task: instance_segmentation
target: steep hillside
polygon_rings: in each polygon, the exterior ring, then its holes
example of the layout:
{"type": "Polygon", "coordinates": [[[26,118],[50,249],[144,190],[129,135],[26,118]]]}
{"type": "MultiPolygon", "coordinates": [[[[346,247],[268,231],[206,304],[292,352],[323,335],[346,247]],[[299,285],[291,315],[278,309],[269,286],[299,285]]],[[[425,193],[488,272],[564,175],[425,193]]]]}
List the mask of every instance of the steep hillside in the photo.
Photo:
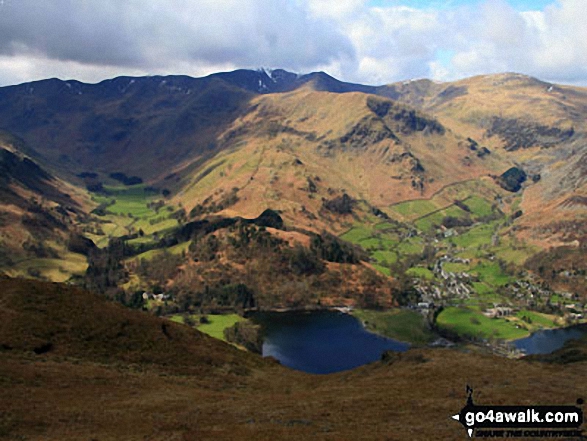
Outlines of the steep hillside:
{"type": "MultiPolygon", "coordinates": [[[[466,133],[479,143],[501,151],[513,162],[517,163],[537,183],[525,191],[520,207],[524,214],[518,221],[520,229],[526,230],[520,236],[534,241],[542,246],[554,245],[576,239],[571,233],[580,224],[585,224],[587,213],[581,200],[587,195],[587,181],[584,164],[587,158],[585,115],[587,108],[587,89],[552,84],[518,74],[502,74],[476,77],[451,83],[434,83],[424,80],[392,85],[380,88],[378,92],[415,106],[434,115],[445,125],[460,133],[466,133]]],[[[584,227],[579,226],[576,234],[585,235],[584,227]]]]}
{"type": "MultiPolygon", "coordinates": [[[[477,306],[482,311],[491,301],[520,302],[506,285],[518,281],[516,269],[541,250],[560,243],[576,247],[587,238],[585,125],[581,117],[587,105],[585,89],[552,85],[525,76],[510,74],[483,76],[445,84],[423,80],[378,87],[343,83],[323,73],[298,75],[281,70],[257,71],[239,70],[201,78],[179,77],[118,78],[91,85],[71,81],[49,80],[0,89],[0,126],[9,129],[23,141],[8,143],[24,157],[21,167],[39,166],[25,175],[40,176],[33,182],[15,180],[5,198],[9,201],[17,187],[26,199],[43,187],[41,201],[54,209],[64,205],[62,194],[77,192],[62,181],[47,186],[52,175],[86,188],[92,200],[86,200],[71,224],[76,226],[76,250],[90,255],[90,260],[109,262],[110,269],[88,285],[127,298],[134,290],[191,285],[203,270],[211,279],[198,279],[199,292],[244,280],[262,297],[269,298],[270,273],[257,273],[257,282],[237,259],[229,259],[230,270],[222,266],[233,253],[230,234],[207,231],[224,247],[213,262],[196,261],[202,224],[256,218],[269,208],[286,223],[283,229],[269,232],[272,238],[288,237],[282,251],[310,244],[314,234],[330,233],[363,248],[362,263],[329,261],[353,267],[355,276],[369,267],[400,280],[402,293],[419,289],[422,296],[437,300],[452,289],[441,269],[444,254],[469,263],[452,272],[471,271],[451,302],[463,296],[488,294],[477,306]],[[136,268],[168,248],[174,266],[157,283],[139,275],[136,268]],[[231,274],[226,279],[215,277],[222,268],[231,274]],[[88,252],[92,246],[90,239],[103,251],[88,252]]],[[[18,250],[18,259],[6,260],[2,266],[7,273],[64,280],[86,268],[86,256],[63,253],[71,227],[53,237],[42,222],[32,230],[14,229],[30,210],[8,201],[3,211],[11,213],[3,249],[18,250]],[[39,258],[39,269],[17,263],[29,257],[39,258]],[[36,241],[31,249],[26,238],[36,233],[36,241]]],[[[279,275],[291,263],[281,255],[271,262],[279,275]]],[[[319,294],[311,302],[322,301],[329,294],[312,285],[319,294]]],[[[551,307],[545,296],[536,307],[551,307]]],[[[292,280],[283,293],[297,291],[292,280]]],[[[282,300],[295,304],[295,297],[284,294],[282,300]]],[[[317,276],[318,283],[325,287],[327,277],[317,276]]],[[[281,305],[275,297],[267,303],[281,305]]]]}
{"type": "Polygon", "coordinates": [[[503,173],[511,165],[497,154],[478,155],[471,151],[464,139],[446,128],[432,117],[387,99],[356,93],[339,94],[319,92],[307,87],[291,93],[260,96],[251,101],[252,111],[236,119],[219,139],[227,145],[222,152],[203,165],[194,176],[176,196],[175,201],[182,203],[188,211],[198,207],[193,213],[197,214],[214,203],[215,208],[247,216],[254,216],[267,207],[280,210],[287,222],[317,230],[325,228],[331,231],[340,231],[375,207],[386,213],[391,205],[405,200],[429,198],[448,185],[503,173]],[[333,210],[330,202],[345,195],[357,202],[351,210],[333,210]],[[220,201],[230,199],[230,205],[220,201]]]}
{"type": "Polygon", "coordinates": [[[25,139],[31,156],[52,171],[96,191],[107,185],[154,184],[158,191],[176,196],[173,200],[189,210],[199,205],[207,212],[218,212],[233,205],[231,213],[254,217],[267,207],[285,210],[285,218],[316,230],[326,227],[335,232],[346,228],[340,221],[321,212],[321,200],[347,196],[382,210],[401,201],[431,197],[447,185],[485,177],[488,183],[516,164],[529,177],[521,206],[524,216],[516,222],[542,247],[549,237],[550,221],[572,221],[576,215],[578,198],[585,195],[583,165],[584,112],[587,107],[587,92],[583,89],[549,84],[521,75],[509,74],[482,76],[445,84],[422,80],[376,87],[341,82],[323,73],[299,75],[281,70],[267,71],[241,70],[196,78],[178,76],[134,78],[122,77],[92,85],[54,79],[0,89],[0,100],[6,104],[0,111],[0,126],[25,139]],[[308,188],[310,195],[300,194],[300,188],[308,188]]]}
{"type": "Polygon", "coordinates": [[[176,166],[187,166],[195,161],[201,161],[218,151],[217,137],[232,121],[248,109],[250,98],[255,95],[293,90],[307,83],[313,83],[318,90],[353,91],[371,91],[372,87],[343,83],[323,73],[299,75],[280,70],[270,72],[239,70],[200,78],[181,76],[132,78],[121,77],[95,84],[91,84],[53,79],[0,88],[0,127],[21,137],[36,152],[37,158],[48,162],[54,170],[70,178],[75,174],[98,173],[100,178],[108,180],[111,173],[122,173],[145,181],[170,175],[176,166]]]}
{"type": "Polygon", "coordinates": [[[87,361],[107,363],[122,362],[126,364],[140,364],[184,373],[213,375],[227,372],[232,367],[252,368],[262,366],[262,360],[224,344],[190,328],[158,319],[148,314],[136,312],[79,289],[58,284],[38,283],[16,279],[4,279],[0,282],[2,294],[0,312],[2,317],[0,329],[0,346],[5,353],[22,352],[83,359],[87,361]]]}
{"type": "Polygon", "coordinates": [[[291,370],[208,337],[187,327],[114,305],[80,290],[60,285],[18,280],[0,279],[0,374],[3,383],[0,398],[0,438],[40,440],[119,439],[132,440],[155,439],[254,439],[258,440],[281,439],[353,440],[362,439],[461,439],[466,436],[462,426],[449,418],[462,408],[466,399],[465,386],[473,386],[475,403],[491,405],[553,404],[570,405],[587,393],[584,384],[585,361],[562,365],[513,360],[443,349],[409,351],[352,371],[328,375],[311,375],[291,370]]]}
{"type": "Polygon", "coordinates": [[[216,78],[197,80],[186,77],[149,77],[140,79],[118,78],[93,85],[74,82],[66,82],[54,79],[0,89],[0,101],[10,104],[0,110],[0,126],[23,138],[42,160],[46,161],[55,169],[71,178],[73,174],[98,173],[100,177],[107,178],[112,173],[120,172],[143,179],[166,176],[175,165],[204,156],[215,149],[214,143],[217,131],[239,114],[249,97],[250,93],[216,78]]]}
{"type": "Polygon", "coordinates": [[[518,74],[497,74],[469,78],[451,83],[437,83],[426,80],[420,80],[395,84],[378,88],[377,93],[388,96],[444,118],[486,131],[486,136],[500,138],[507,150],[546,146],[551,142],[569,139],[572,135],[568,130],[584,131],[582,116],[587,106],[587,91],[583,88],[556,85],[518,74]],[[536,138],[516,139],[515,135],[523,137],[524,127],[543,128],[543,130],[528,130],[536,138]]]}
{"type": "Polygon", "coordinates": [[[78,227],[87,220],[86,210],[88,200],[80,190],[53,176],[20,151],[27,149],[18,140],[6,133],[1,133],[0,138],[0,226],[0,267],[9,274],[41,277],[50,274],[52,279],[65,280],[74,272],[83,272],[85,268],[85,257],[70,251],[81,252],[74,244],[78,227]]]}

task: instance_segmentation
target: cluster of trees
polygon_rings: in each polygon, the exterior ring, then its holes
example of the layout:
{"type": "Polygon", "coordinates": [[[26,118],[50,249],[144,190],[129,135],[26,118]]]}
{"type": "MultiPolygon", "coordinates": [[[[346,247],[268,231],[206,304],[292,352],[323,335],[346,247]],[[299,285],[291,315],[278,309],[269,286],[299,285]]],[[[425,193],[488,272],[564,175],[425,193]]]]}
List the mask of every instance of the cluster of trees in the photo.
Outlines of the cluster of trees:
{"type": "Polygon", "coordinates": [[[472,225],[473,223],[472,219],[468,216],[464,217],[445,216],[442,220],[442,225],[447,228],[463,227],[467,227],[472,225]]]}
{"type": "MultiPolygon", "coordinates": [[[[294,307],[320,304],[321,299],[353,298],[363,307],[379,307],[391,305],[394,287],[388,279],[358,264],[367,257],[364,252],[330,234],[310,234],[310,244],[304,245],[299,243],[291,244],[268,231],[264,225],[282,226],[282,220],[276,212],[267,212],[255,220],[231,219],[192,222],[189,232],[192,238],[187,252],[175,254],[162,250],[149,259],[128,260],[137,250],[121,239],[112,240],[105,249],[92,248],[88,250],[89,267],[83,282],[86,287],[135,308],[142,304],[136,292],[125,292],[118,287],[129,281],[129,271],[136,273],[144,284],[144,290],[165,291],[173,300],[159,306],[159,313],[178,313],[192,311],[243,311],[253,308],[294,307]],[[326,262],[340,264],[330,269],[326,262]]],[[[80,246],[87,244],[78,241],[80,246]]]]}
{"type": "Polygon", "coordinates": [[[319,235],[312,235],[310,246],[310,250],[319,258],[331,262],[356,264],[363,260],[367,260],[368,256],[366,254],[350,244],[342,241],[336,237],[326,232],[323,232],[319,235]]]}
{"type": "Polygon", "coordinates": [[[260,326],[247,321],[235,323],[233,326],[224,330],[224,336],[226,340],[244,347],[250,351],[260,354],[262,353],[262,349],[263,339],[260,326]]]}
{"type": "Polygon", "coordinates": [[[109,175],[111,178],[116,180],[127,186],[138,185],[136,184],[141,184],[143,181],[140,177],[136,176],[128,176],[124,173],[120,172],[116,172],[109,175]]]}
{"type": "Polygon", "coordinates": [[[158,286],[159,287],[165,286],[167,280],[172,279],[175,274],[177,274],[179,266],[184,262],[184,257],[180,254],[173,254],[165,250],[150,259],[140,259],[137,264],[135,270],[142,280],[147,280],[152,287],[158,286]]]}
{"type": "Polygon", "coordinates": [[[329,261],[343,264],[358,263],[361,257],[357,250],[333,236],[325,234],[312,235],[309,247],[298,243],[291,246],[262,227],[246,222],[238,222],[222,230],[213,233],[197,235],[191,242],[188,253],[189,260],[195,263],[187,266],[174,278],[173,295],[182,311],[195,308],[210,310],[240,310],[257,307],[266,308],[285,306],[291,307],[319,304],[322,297],[338,298],[343,297],[355,298],[362,306],[376,307],[390,304],[392,288],[388,279],[363,267],[345,266],[338,270],[329,270],[325,262],[329,261]]]}
{"type": "Polygon", "coordinates": [[[340,214],[342,215],[347,214],[351,214],[356,203],[357,202],[344,192],[342,196],[338,196],[330,200],[324,199],[322,203],[323,208],[334,213],[340,214]]]}
{"type": "Polygon", "coordinates": [[[83,283],[84,287],[91,291],[106,294],[114,295],[118,290],[118,286],[124,283],[128,280],[128,273],[122,263],[125,253],[126,246],[125,241],[118,238],[110,240],[108,246],[103,249],[96,248],[91,250],[88,254],[88,266],[83,283]]]}
{"type": "Polygon", "coordinates": [[[575,293],[579,296],[583,298],[583,301],[587,300],[587,279],[585,276],[587,273],[587,261],[585,258],[585,249],[568,246],[563,246],[540,252],[527,260],[524,266],[540,277],[546,283],[558,289],[564,289],[575,293]]]}
{"type": "Polygon", "coordinates": [[[230,192],[223,197],[218,201],[213,201],[211,196],[205,200],[200,204],[198,204],[190,211],[189,216],[190,218],[194,218],[202,215],[212,213],[216,213],[225,209],[235,204],[239,201],[238,193],[239,189],[237,187],[233,187],[230,192]]]}
{"type": "Polygon", "coordinates": [[[522,183],[526,182],[527,176],[524,170],[514,167],[509,169],[496,179],[496,182],[504,189],[511,192],[516,192],[520,190],[522,183]]]}

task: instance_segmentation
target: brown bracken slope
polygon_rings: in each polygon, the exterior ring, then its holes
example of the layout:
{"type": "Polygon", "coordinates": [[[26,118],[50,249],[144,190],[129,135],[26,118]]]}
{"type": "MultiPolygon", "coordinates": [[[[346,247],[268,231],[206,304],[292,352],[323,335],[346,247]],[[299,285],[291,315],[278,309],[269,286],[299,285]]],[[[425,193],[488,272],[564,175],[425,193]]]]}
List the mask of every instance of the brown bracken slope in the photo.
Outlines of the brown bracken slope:
{"type": "Polygon", "coordinates": [[[296,372],[208,337],[194,330],[110,303],[78,289],[62,285],[3,278],[0,283],[0,438],[25,440],[103,440],[302,439],[335,440],[378,439],[465,439],[464,428],[449,418],[464,405],[466,383],[474,387],[477,404],[574,404],[577,398],[587,396],[584,375],[587,365],[584,361],[565,365],[513,360],[443,349],[410,351],[390,361],[379,362],[351,371],[319,376],[296,372]]]}

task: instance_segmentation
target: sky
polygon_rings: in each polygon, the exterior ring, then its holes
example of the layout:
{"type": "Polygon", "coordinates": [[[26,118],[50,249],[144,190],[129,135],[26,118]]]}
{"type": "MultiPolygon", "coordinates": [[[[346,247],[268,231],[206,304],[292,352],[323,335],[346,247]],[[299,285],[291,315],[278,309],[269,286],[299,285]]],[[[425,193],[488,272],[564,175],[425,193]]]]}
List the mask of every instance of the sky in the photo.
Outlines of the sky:
{"type": "Polygon", "coordinates": [[[558,83],[587,86],[587,27],[583,22],[587,7],[587,0],[41,0],[0,0],[0,87],[52,77],[92,82],[123,75],[133,76],[178,74],[196,76],[242,68],[281,68],[300,73],[322,70],[342,80],[377,85],[418,78],[449,81],[481,74],[516,72],[558,83]]]}

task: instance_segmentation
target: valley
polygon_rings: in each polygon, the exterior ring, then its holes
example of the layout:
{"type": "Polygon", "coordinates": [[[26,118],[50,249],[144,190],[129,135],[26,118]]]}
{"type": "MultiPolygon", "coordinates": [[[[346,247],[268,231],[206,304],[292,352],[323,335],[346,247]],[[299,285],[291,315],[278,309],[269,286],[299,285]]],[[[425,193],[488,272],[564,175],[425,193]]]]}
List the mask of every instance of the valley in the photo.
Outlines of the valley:
{"type": "MultiPolygon", "coordinates": [[[[240,70],[203,77],[123,77],[92,84],[54,79],[0,88],[0,258],[0,367],[7,398],[1,400],[0,437],[75,439],[101,433],[104,439],[284,438],[349,439],[384,437],[391,429],[405,439],[438,432],[455,439],[457,430],[441,423],[462,406],[464,384],[470,382],[496,403],[512,399],[574,402],[587,358],[583,328],[587,314],[585,126],[586,89],[554,85],[516,74],[487,75],[444,84],[421,80],[375,87],[341,82],[323,73],[307,74],[240,70]],[[286,368],[270,356],[296,358],[286,350],[297,341],[311,340],[325,334],[320,353],[336,348],[330,360],[344,359],[345,344],[357,337],[354,348],[374,348],[370,356],[350,365],[311,367],[322,377],[286,368]],[[267,313],[304,325],[293,333],[255,319],[267,313]],[[112,426],[83,397],[86,393],[111,403],[112,426]],[[552,350],[534,350],[534,339],[563,327],[552,350]],[[432,415],[429,422],[415,421],[424,410],[432,415]],[[549,385],[542,390],[529,387],[532,382],[549,385]],[[39,411],[26,414],[32,402],[39,411]],[[369,423],[369,437],[360,427],[369,423]]],[[[306,363],[281,362],[300,370],[321,358],[310,352],[306,363]]]]}
{"type": "MultiPolygon", "coordinates": [[[[118,78],[95,85],[51,80],[1,89],[2,97],[14,107],[0,116],[5,151],[38,167],[32,174],[67,186],[73,209],[66,206],[63,198],[31,182],[5,181],[6,192],[21,187],[46,217],[57,208],[70,216],[56,228],[46,221],[32,224],[30,240],[12,234],[14,221],[3,223],[3,252],[20,257],[4,259],[4,274],[75,283],[161,315],[241,312],[250,309],[300,308],[339,305],[373,308],[403,307],[418,310],[433,329],[454,337],[485,341],[520,338],[538,329],[570,325],[583,320],[586,290],[568,290],[583,276],[576,260],[559,271],[566,275],[546,282],[544,264],[536,264],[537,257],[565,246],[580,248],[585,241],[580,227],[587,213],[577,208],[584,186],[582,174],[566,173],[573,185],[556,182],[566,157],[581,157],[583,133],[579,113],[587,103],[583,89],[556,86],[516,74],[478,77],[447,85],[421,81],[376,87],[342,83],[322,73],[298,77],[282,71],[235,71],[197,79],[186,77],[118,78]],[[253,221],[266,210],[274,214],[277,224],[253,221]],[[165,294],[165,302],[141,300],[143,293],[165,294]],[[524,98],[534,103],[531,114],[524,113],[524,98]],[[37,224],[53,230],[46,236],[39,236],[37,224]],[[79,132],[67,148],[61,138],[79,132]],[[174,134],[158,133],[164,121],[174,134]],[[273,84],[258,90],[256,84],[273,84]],[[535,321],[529,314],[543,314],[535,321]]],[[[6,200],[3,217],[15,219],[38,209],[6,200]]]]}

